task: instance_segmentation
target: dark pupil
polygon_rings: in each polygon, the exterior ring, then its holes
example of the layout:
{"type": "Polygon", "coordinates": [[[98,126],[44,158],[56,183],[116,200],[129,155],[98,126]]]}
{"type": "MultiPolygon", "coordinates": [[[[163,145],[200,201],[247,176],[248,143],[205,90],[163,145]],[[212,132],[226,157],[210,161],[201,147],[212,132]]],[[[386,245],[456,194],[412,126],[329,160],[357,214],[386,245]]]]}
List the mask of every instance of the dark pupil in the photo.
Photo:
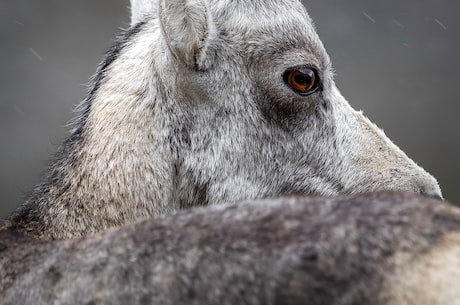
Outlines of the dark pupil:
{"type": "Polygon", "coordinates": [[[310,84],[312,79],[311,78],[309,75],[303,74],[297,74],[299,75],[295,75],[294,78],[295,82],[299,84],[306,84],[306,85],[310,84]]]}

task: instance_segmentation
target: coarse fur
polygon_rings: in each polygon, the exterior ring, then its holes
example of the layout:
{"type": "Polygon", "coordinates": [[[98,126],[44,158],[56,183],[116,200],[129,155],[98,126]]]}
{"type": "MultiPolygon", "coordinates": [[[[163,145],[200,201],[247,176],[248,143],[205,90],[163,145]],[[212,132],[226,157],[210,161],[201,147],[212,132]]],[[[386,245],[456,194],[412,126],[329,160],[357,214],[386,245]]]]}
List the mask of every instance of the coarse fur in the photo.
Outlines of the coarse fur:
{"type": "Polygon", "coordinates": [[[388,191],[403,190],[441,198],[441,193],[435,180],[413,162],[360,113],[351,108],[335,87],[329,60],[306,12],[297,0],[188,0],[166,1],[132,0],[132,28],[119,38],[102,63],[70,137],[64,144],[45,179],[0,230],[0,305],[21,304],[206,304],[407,305],[457,305],[460,295],[460,211],[444,203],[415,194],[388,191]],[[320,90],[309,96],[299,96],[282,81],[284,70],[300,65],[316,68],[322,81],[320,90]],[[280,195],[296,195],[278,199],[250,200],[280,195]],[[339,195],[377,190],[387,191],[356,195],[339,195]],[[196,205],[217,205],[184,210],[196,205]]]}
{"type": "Polygon", "coordinates": [[[81,113],[69,138],[64,144],[43,182],[37,186],[27,201],[5,222],[4,229],[47,239],[58,239],[83,236],[144,218],[171,213],[187,207],[238,202],[242,200],[294,194],[313,194],[331,196],[382,190],[404,190],[441,198],[441,192],[435,179],[412,161],[361,113],[353,110],[335,86],[330,60],[303,5],[297,0],[174,0],[148,1],[132,1],[132,28],[119,38],[106,57],[94,79],[94,86],[81,108],[81,113]],[[308,96],[299,95],[283,81],[283,72],[295,66],[309,67],[317,71],[321,89],[308,96]]]}
{"type": "Polygon", "coordinates": [[[56,304],[152,304],[165,305],[194,304],[222,305],[239,304],[263,305],[287,304],[320,305],[457,305],[460,298],[460,211],[444,203],[418,195],[386,192],[329,198],[311,197],[297,197],[246,202],[236,205],[225,205],[179,211],[175,214],[139,222],[87,237],[60,241],[46,241],[35,239],[16,233],[0,233],[0,305],[56,304]]]}

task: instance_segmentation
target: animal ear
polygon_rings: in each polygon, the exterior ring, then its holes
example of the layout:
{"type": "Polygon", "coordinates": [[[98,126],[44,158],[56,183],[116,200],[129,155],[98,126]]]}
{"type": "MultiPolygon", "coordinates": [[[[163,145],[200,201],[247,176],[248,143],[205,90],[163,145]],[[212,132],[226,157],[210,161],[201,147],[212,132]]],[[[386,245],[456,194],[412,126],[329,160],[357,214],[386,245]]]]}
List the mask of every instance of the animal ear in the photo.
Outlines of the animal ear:
{"type": "Polygon", "coordinates": [[[143,20],[143,18],[147,15],[152,14],[156,8],[157,4],[157,0],[130,0],[131,8],[131,26],[132,26],[143,20]]]}
{"type": "Polygon", "coordinates": [[[207,70],[206,52],[215,34],[215,27],[206,0],[159,0],[160,4],[158,13],[162,29],[169,48],[176,58],[186,64],[188,67],[203,70],[207,70]]]}

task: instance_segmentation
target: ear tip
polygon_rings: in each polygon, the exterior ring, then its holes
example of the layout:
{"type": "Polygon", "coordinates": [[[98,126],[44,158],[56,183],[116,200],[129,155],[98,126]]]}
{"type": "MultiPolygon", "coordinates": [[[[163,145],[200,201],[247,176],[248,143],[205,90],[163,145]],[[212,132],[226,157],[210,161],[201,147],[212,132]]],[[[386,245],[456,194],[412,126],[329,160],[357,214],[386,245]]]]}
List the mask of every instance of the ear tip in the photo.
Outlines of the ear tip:
{"type": "Polygon", "coordinates": [[[150,15],[154,12],[157,4],[157,0],[130,0],[131,12],[131,25],[134,25],[141,21],[146,17],[144,16],[150,15]]]}

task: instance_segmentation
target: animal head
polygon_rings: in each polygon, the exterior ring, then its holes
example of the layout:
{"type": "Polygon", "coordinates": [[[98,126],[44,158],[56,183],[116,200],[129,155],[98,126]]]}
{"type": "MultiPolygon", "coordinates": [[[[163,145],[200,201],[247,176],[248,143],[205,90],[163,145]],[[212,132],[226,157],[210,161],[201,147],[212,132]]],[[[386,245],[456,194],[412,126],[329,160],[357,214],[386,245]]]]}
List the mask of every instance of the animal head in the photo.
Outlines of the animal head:
{"type": "MultiPolygon", "coordinates": [[[[387,138],[384,133],[359,112],[353,110],[335,86],[330,60],[302,3],[296,0],[223,1],[219,0],[172,1],[162,0],[158,4],[153,1],[132,1],[133,21],[147,20],[142,27],[149,30],[154,41],[150,56],[145,57],[154,64],[143,69],[152,69],[163,83],[142,98],[144,102],[157,100],[155,112],[167,104],[170,112],[161,115],[169,120],[174,116],[175,131],[171,134],[178,160],[179,195],[187,197],[191,184],[204,192],[199,198],[212,202],[234,201],[250,197],[274,196],[289,193],[311,193],[331,195],[390,189],[406,190],[440,197],[440,191],[435,179],[418,166],[387,138]]],[[[136,39],[143,40],[143,34],[136,39]]]]}
{"type": "Polygon", "coordinates": [[[21,212],[29,215],[27,223],[35,223],[38,215],[47,214],[45,222],[60,227],[67,226],[67,233],[60,236],[73,236],[125,223],[143,217],[167,213],[184,207],[294,194],[316,194],[328,196],[384,190],[403,190],[441,198],[441,191],[435,179],[412,161],[360,112],[354,111],[335,86],[330,60],[302,3],[297,0],[159,0],[132,0],[132,28],[119,39],[108,53],[95,78],[95,85],[83,105],[82,115],[76,120],[76,126],[44,183],[38,187],[29,202],[51,206],[39,212],[21,212]]]}
{"type": "MultiPolygon", "coordinates": [[[[144,175],[150,171],[158,184],[154,189],[163,188],[167,191],[158,198],[180,206],[213,203],[232,202],[244,199],[299,193],[330,195],[364,192],[386,189],[406,190],[441,197],[440,190],[435,179],[418,166],[387,138],[384,133],[359,112],[353,110],[335,86],[330,60],[302,3],[296,0],[225,1],[221,0],[174,0],[148,1],[132,1],[132,23],[139,28],[108,69],[99,92],[95,98],[87,126],[96,125],[87,132],[97,134],[97,144],[105,131],[116,133],[116,129],[99,131],[97,124],[113,124],[104,112],[111,111],[127,120],[118,124],[128,125],[131,119],[142,122],[141,142],[145,151],[156,151],[150,160],[143,152],[133,157],[146,166],[144,175]],[[144,114],[135,112],[144,105],[144,114]],[[118,93],[123,99],[115,101],[118,93]]],[[[139,137],[139,130],[126,130],[126,137],[139,137]]],[[[111,143],[115,137],[105,137],[111,143]]]]}

